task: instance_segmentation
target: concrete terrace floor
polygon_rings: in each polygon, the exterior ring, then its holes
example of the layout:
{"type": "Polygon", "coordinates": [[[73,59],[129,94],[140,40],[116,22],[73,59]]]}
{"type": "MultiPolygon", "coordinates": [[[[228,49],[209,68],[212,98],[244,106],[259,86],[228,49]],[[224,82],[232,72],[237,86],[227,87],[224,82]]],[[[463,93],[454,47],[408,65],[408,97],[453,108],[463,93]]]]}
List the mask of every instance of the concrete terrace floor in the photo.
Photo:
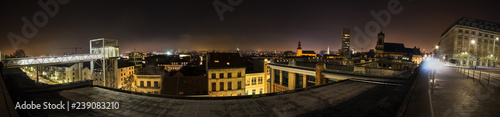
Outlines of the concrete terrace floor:
{"type": "Polygon", "coordinates": [[[484,78],[480,83],[477,77],[473,81],[471,73],[469,78],[465,75],[458,72],[448,67],[441,67],[434,71],[432,70],[422,70],[417,77],[415,92],[410,101],[404,116],[409,117],[420,117],[424,116],[431,117],[453,117],[464,116],[493,117],[500,117],[500,91],[498,85],[493,82],[488,85],[484,78]],[[435,78],[435,85],[433,81],[432,78],[435,78]]]}
{"type": "MultiPolygon", "coordinates": [[[[343,110],[334,107],[340,104],[345,106],[345,102],[358,102],[350,99],[362,100],[368,98],[367,95],[359,95],[368,92],[372,95],[377,95],[376,92],[387,91],[387,87],[392,89],[396,86],[390,86],[380,85],[351,81],[346,81],[294,93],[256,98],[216,100],[171,99],[173,98],[155,97],[124,93],[97,87],[88,87],[49,92],[42,93],[20,94],[13,100],[22,101],[33,101],[36,103],[46,102],[57,103],[62,100],[65,104],[66,101],[75,102],[119,102],[120,108],[116,110],[22,110],[17,111],[22,115],[75,116],[170,116],[280,116],[315,115],[313,114],[307,114],[311,112],[335,113],[345,115],[350,115],[358,112],[359,108],[349,108],[353,110],[343,110]]],[[[364,105],[356,105],[360,108],[364,105]]],[[[376,101],[371,102],[376,104],[376,101]]]]}

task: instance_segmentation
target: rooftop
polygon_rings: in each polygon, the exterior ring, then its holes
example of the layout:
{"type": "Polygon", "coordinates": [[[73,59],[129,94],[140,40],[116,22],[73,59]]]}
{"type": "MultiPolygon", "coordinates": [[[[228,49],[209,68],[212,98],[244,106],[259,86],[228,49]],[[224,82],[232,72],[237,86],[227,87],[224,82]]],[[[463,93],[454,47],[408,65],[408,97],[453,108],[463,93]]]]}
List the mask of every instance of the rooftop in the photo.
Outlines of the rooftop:
{"type": "Polygon", "coordinates": [[[59,103],[59,101],[82,102],[103,102],[110,101],[119,103],[119,109],[113,110],[70,110],[69,112],[65,110],[22,110],[25,111],[35,111],[50,116],[281,116],[313,115],[319,113],[328,113],[328,115],[352,115],[365,116],[371,108],[378,103],[380,93],[394,88],[396,86],[389,86],[351,81],[346,81],[307,90],[297,92],[293,91],[278,93],[269,96],[263,95],[259,98],[249,98],[252,96],[247,96],[247,98],[237,98],[221,100],[217,98],[176,98],[147,96],[115,91],[98,87],[88,87],[41,93],[36,93],[26,94],[18,100],[32,100],[36,103],[46,102],[59,103]],[[363,97],[369,97],[371,96],[378,97],[368,102],[359,100],[367,100],[363,97]],[[352,106],[351,105],[360,103],[371,106],[367,107],[352,106]]]}
{"type": "Polygon", "coordinates": [[[314,51],[310,50],[304,50],[303,49],[302,54],[316,54],[314,51]]]}
{"type": "Polygon", "coordinates": [[[143,68],[137,69],[139,71],[135,74],[138,75],[161,75],[162,71],[163,72],[160,68],[152,67],[147,67],[143,68]]]}
{"type": "Polygon", "coordinates": [[[242,57],[238,54],[240,53],[209,53],[208,56],[209,58],[207,59],[208,63],[208,68],[245,68],[244,62],[242,57]]]}
{"type": "Polygon", "coordinates": [[[459,25],[472,27],[479,28],[479,29],[491,31],[500,33],[500,24],[498,23],[472,18],[467,17],[463,17],[459,19],[458,19],[447,29],[443,32],[441,36],[444,36],[450,29],[456,25],[459,25]]]}

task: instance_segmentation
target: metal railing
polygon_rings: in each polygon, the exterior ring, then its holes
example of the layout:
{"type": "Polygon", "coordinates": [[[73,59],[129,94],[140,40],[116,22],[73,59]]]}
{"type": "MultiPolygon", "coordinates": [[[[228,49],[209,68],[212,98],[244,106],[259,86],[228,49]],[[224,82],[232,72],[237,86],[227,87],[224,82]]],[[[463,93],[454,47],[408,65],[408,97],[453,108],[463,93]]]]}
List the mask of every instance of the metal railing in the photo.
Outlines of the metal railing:
{"type": "Polygon", "coordinates": [[[495,73],[487,72],[481,70],[477,70],[473,68],[467,67],[459,67],[453,66],[452,68],[454,71],[466,76],[467,79],[471,78],[474,82],[476,81],[481,82],[483,82],[482,81],[487,83],[487,85],[491,85],[490,84],[499,86],[500,89],[500,74],[495,73]]]}

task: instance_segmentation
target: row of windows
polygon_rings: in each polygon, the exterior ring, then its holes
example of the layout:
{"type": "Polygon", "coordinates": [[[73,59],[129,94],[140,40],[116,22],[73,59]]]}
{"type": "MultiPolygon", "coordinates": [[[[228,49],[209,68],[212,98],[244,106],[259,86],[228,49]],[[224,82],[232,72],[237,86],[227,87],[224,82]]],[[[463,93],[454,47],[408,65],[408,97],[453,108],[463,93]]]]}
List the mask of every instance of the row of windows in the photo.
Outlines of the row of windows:
{"type": "Polygon", "coordinates": [[[250,85],[263,84],[263,77],[258,77],[258,80],[257,77],[252,77],[251,79],[247,79],[246,84],[247,86],[250,85]]]}
{"type": "MultiPolygon", "coordinates": [[[[256,89],[252,89],[252,91],[251,95],[255,95],[256,93],[256,89]]],[[[263,94],[263,88],[260,88],[260,90],[259,94],[263,94]]],[[[246,95],[249,95],[251,93],[247,92],[246,91],[246,95]]]]}
{"type": "MultiPolygon", "coordinates": [[[[492,35],[481,33],[479,31],[478,35],[480,36],[493,38],[496,36],[492,35]]],[[[458,32],[461,33],[469,34],[469,30],[462,31],[464,30],[460,29],[459,28],[458,32]]],[[[474,35],[477,33],[474,31],[470,31],[470,34],[474,35]]],[[[498,37],[497,35],[496,37],[498,37]]]]}
{"type": "MultiPolygon", "coordinates": [[[[223,91],[225,90],[224,85],[226,83],[222,82],[219,82],[219,91],[223,91]]],[[[216,90],[217,88],[217,84],[216,82],[212,82],[211,87],[212,87],[212,91],[218,91],[216,90]]],[[[227,90],[233,90],[232,87],[232,85],[233,87],[232,82],[227,82],[227,90]]],[[[237,86],[238,91],[240,89],[242,89],[242,82],[240,81],[238,81],[237,86]]]]}
{"type": "Polygon", "coordinates": [[[156,87],[155,88],[159,87],[158,82],[159,81],[154,81],[154,85],[152,86],[151,85],[151,81],[147,81],[147,86],[144,85],[144,81],[140,81],[140,83],[139,87],[156,87]]]}
{"type": "MultiPolygon", "coordinates": [[[[219,78],[225,78],[224,74],[225,75],[226,74],[222,73],[219,73],[219,78]]],[[[212,73],[211,76],[211,78],[215,79],[216,77],[217,79],[216,74],[217,73],[212,73]]],[[[227,78],[232,78],[232,73],[227,73],[227,78]]],[[[240,72],[238,72],[237,77],[242,77],[242,73],[240,72]]]]}

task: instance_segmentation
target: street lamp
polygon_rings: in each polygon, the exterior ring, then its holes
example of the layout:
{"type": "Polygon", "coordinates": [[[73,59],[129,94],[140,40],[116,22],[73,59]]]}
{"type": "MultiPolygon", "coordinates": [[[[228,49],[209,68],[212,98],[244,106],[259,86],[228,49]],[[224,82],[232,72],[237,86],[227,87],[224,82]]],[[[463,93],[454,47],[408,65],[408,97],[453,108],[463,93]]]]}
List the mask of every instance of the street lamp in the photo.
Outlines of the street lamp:
{"type": "Polygon", "coordinates": [[[495,49],[496,43],[497,40],[498,42],[499,38],[500,37],[496,37],[495,41],[494,39],[493,50],[493,54],[491,55],[492,59],[492,62],[491,63],[494,68],[495,66],[494,62],[496,59],[496,57],[494,57],[495,51],[496,47],[495,49]]]}
{"type": "MultiPolygon", "coordinates": [[[[477,42],[475,40],[470,40],[472,41],[469,43],[474,44],[477,42]]],[[[473,55],[471,52],[471,57],[473,55]]],[[[477,54],[477,50],[475,53],[477,54]]],[[[477,47],[477,46],[478,45],[474,46],[477,47]]],[[[471,47],[467,48],[470,49],[470,48],[471,47]]],[[[478,49],[476,48],[475,48],[476,50],[478,49]]],[[[472,62],[474,61],[473,59],[472,62]]],[[[471,38],[473,38],[472,36],[471,38]]],[[[476,57],[477,57],[477,56],[476,55],[476,57]]],[[[477,60],[477,59],[476,58],[476,60],[477,60]]],[[[477,66],[477,63],[476,64],[477,66]]],[[[473,63],[473,65],[474,65],[474,64],[473,63]]]]}
{"type": "Polygon", "coordinates": [[[439,49],[439,46],[435,45],[437,46],[434,48],[439,49]]]}

